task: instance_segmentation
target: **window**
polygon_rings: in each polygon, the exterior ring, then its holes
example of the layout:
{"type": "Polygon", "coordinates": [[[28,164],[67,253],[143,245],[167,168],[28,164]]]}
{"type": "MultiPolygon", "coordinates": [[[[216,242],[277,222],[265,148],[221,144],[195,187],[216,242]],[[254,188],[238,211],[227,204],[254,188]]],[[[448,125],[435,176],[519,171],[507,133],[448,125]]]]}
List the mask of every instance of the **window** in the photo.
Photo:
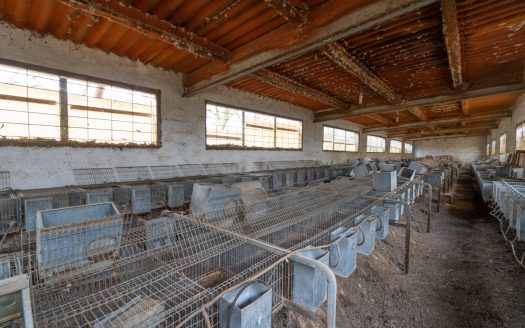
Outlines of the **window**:
{"type": "Polygon", "coordinates": [[[499,152],[500,154],[504,154],[507,153],[507,149],[506,140],[507,134],[505,133],[500,135],[500,143],[499,152]]]}
{"type": "Polygon", "coordinates": [[[516,127],[516,150],[525,150],[525,122],[523,122],[516,127]]]}
{"type": "Polygon", "coordinates": [[[371,135],[367,136],[367,152],[384,152],[386,151],[385,142],[385,138],[380,137],[376,136],[369,136],[371,135]]]}
{"type": "Polygon", "coordinates": [[[323,151],[337,151],[356,152],[358,151],[359,135],[358,133],[351,131],[324,126],[323,129],[323,151]]]}
{"type": "Polygon", "coordinates": [[[254,112],[244,110],[207,102],[206,105],[206,145],[211,148],[221,149],[225,146],[232,148],[275,149],[302,149],[302,121],[295,120],[254,112]]]}
{"type": "Polygon", "coordinates": [[[412,154],[413,152],[413,145],[409,143],[404,143],[404,153],[408,154],[412,154]]]}
{"type": "Polygon", "coordinates": [[[390,153],[401,153],[402,151],[402,142],[397,140],[390,140],[390,153]]]}
{"type": "Polygon", "coordinates": [[[0,138],[24,141],[51,140],[63,143],[85,143],[151,145],[157,145],[157,94],[111,84],[96,82],[88,78],[72,77],[66,73],[47,73],[23,67],[0,64],[0,138]]]}
{"type": "Polygon", "coordinates": [[[491,155],[495,155],[496,153],[496,139],[494,139],[491,144],[491,155]]]}

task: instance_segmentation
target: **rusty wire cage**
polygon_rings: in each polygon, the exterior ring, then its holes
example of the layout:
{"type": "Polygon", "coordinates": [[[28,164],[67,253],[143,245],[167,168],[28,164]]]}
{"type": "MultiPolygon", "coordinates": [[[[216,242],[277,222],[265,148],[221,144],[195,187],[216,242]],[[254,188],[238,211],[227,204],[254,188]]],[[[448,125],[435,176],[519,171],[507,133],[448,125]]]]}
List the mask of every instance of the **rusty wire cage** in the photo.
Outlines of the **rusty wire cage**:
{"type": "Polygon", "coordinates": [[[199,219],[216,226],[290,250],[295,250],[310,246],[326,245],[330,243],[328,239],[330,232],[336,228],[342,226],[349,228],[358,225],[363,215],[369,214],[372,207],[381,201],[368,196],[371,190],[369,177],[353,180],[341,180],[328,184],[320,184],[277,195],[264,200],[257,199],[239,202],[237,207],[210,207],[199,219]]]}
{"type": "Polygon", "coordinates": [[[165,326],[204,327],[207,319],[213,327],[219,327],[220,316],[218,299],[228,290],[254,278],[271,288],[273,312],[281,309],[284,298],[289,298],[288,283],[288,264],[284,260],[286,253],[258,242],[216,230],[185,217],[173,214],[148,221],[144,225],[123,231],[118,217],[105,218],[90,225],[68,225],[53,227],[48,236],[52,246],[41,249],[29,255],[33,307],[36,327],[88,327],[127,326],[140,327],[165,326]],[[198,310],[207,304],[204,312],[198,310]],[[77,250],[78,254],[72,254],[72,250],[77,250]]]}

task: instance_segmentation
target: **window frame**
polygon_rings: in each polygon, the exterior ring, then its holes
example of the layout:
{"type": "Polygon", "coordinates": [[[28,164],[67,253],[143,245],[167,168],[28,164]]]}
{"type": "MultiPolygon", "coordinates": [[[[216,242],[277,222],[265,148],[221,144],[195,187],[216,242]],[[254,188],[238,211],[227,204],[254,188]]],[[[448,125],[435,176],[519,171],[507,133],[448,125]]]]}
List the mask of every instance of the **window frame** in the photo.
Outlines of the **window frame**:
{"type": "Polygon", "coordinates": [[[403,142],[403,152],[401,153],[406,154],[413,154],[414,150],[414,147],[413,143],[407,142],[403,142]],[[412,148],[411,147],[411,152],[407,152],[406,150],[406,146],[407,144],[411,146],[412,148]]]}
{"type": "Polygon", "coordinates": [[[381,136],[375,135],[367,135],[366,153],[387,153],[386,138],[381,136]],[[374,151],[368,151],[368,145],[369,147],[368,141],[368,137],[371,137],[369,136],[373,137],[380,138],[384,140],[384,150],[382,151],[372,152],[374,151]]]}
{"type": "Polygon", "coordinates": [[[499,147],[498,152],[500,155],[507,154],[507,134],[506,132],[501,134],[500,133],[499,140],[499,147]],[[502,152],[502,137],[504,137],[505,143],[504,141],[505,147],[505,152],[502,152]]]}
{"type": "Polygon", "coordinates": [[[523,125],[523,129],[525,130],[525,121],[522,121],[522,122],[516,125],[515,128],[515,151],[520,150],[525,150],[525,149],[519,149],[518,134],[517,132],[518,128],[519,127],[523,125]]]}
{"type": "Polygon", "coordinates": [[[491,151],[490,155],[493,156],[497,155],[496,146],[497,148],[497,142],[495,137],[491,142],[491,151]]]}
{"type": "MultiPolygon", "coordinates": [[[[339,128],[334,126],[326,125],[323,124],[321,145],[322,151],[328,152],[345,153],[358,153],[359,151],[360,144],[361,140],[361,136],[360,132],[354,130],[339,128]],[[324,131],[325,127],[335,129],[341,130],[347,132],[351,132],[357,134],[357,150],[353,151],[341,150],[333,150],[335,149],[329,150],[325,150],[324,147],[324,131]]],[[[345,135],[345,149],[346,147],[346,133],[345,135]]]]}
{"type": "MultiPolygon", "coordinates": [[[[85,80],[88,82],[92,82],[153,94],[156,98],[156,127],[157,133],[156,144],[113,143],[98,143],[90,141],[84,141],[62,140],[61,134],[61,140],[45,139],[22,140],[18,139],[4,139],[0,138],[0,147],[5,146],[17,146],[42,147],[63,146],[83,148],[139,148],[156,149],[162,147],[161,110],[161,90],[136,85],[87,75],[47,67],[0,58],[0,64],[26,69],[73,79],[85,80]]],[[[68,123],[67,108],[65,110],[60,102],[60,131],[66,130],[70,127],[66,124],[68,123]]],[[[61,99],[63,94],[67,97],[67,93],[58,93],[61,99]]]]}
{"type": "Polygon", "coordinates": [[[390,139],[389,142],[389,153],[392,154],[402,154],[404,150],[404,144],[402,140],[392,139],[390,139]],[[392,141],[395,141],[400,143],[400,145],[399,152],[392,152],[392,141]]]}
{"type": "MultiPolygon", "coordinates": [[[[204,116],[205,120],[204,125],[204,141],[206,150],[245,150],[262,151],[260,150],[269,151],[303,151],[304,147],[304,121],[301,119],[260,111],[222,103],[209,100],[205,100],[204,109],[204,116]],[[245,125],[244,114],[246,112],[271,116],[274,118],[274,124],[276,124],[276,119],[279,118],[296,121],[301,123],[301,148],[281,148],[275,147],[271,148],[265,147],[256,147],[232,145],[225,145],[221,144],[217,145],[210,145],[206,142],[208,141],[207,124],[208,118],[206,113],[208,104],[229,108],[242,111],[243,122],[242,123],[243,134],[242,139],[244,144],[246,136],[244,134],[245,125]]],[[[277,134],[274,132],[274,145],[276,144],[277,134]]],[[[274,125],[274,131],[276,130],[274,125]]]]}

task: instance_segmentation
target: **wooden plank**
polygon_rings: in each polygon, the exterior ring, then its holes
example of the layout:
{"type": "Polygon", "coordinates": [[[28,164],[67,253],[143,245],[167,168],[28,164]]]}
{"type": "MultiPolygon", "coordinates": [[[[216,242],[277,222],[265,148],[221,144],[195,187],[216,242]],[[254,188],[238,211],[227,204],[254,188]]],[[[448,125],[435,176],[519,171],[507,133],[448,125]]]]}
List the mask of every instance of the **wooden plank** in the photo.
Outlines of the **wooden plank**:
{"type": "Polygon", "coordinates": [[[17,292],[29,287],[29,281],[27,276],[25,275],[19,275],[1,280],[0,281],[0,296],[2,296],[17,292]]]}
{"type": "Polygon", "coordinates": [[[369,128],[363,129],[363,133],[367,133],[400,129],[405,128],[409,128],[424,127],[430,124],[435,125],[443,124],[456,123],[464,121],[469,122],[474,122],[494,120],[498,120],[502,118],[511,116],[511,111],[505,111],[500,113],[494,114],[483,115],[479,115],[467,117],[456,117],[452,118],[431,120],[424,122],[415,122],[403,124],[396,125],[388,127],[369,128]]]}
{"type": "Polygon", "coordinates": [[[447,52],[450,71],[454,88],[458,88],[461,87],[463,82],[462,71],[461,44],[457,17],[456,0],[441,0],[441,4],[443,28],[443,34],[447,52]]]}
{"type": "Polygon", "coordinates": [[[185,96],[192,96],[214,87],[225,84],[229,82],[262,69],[315,50],[335,41],[355,35],[395,18],[417,10],[438,1],[436,0],[380,0],[356,9],[354,1],[342,0],[331,0],[315,8],[310,14],[309,23],[301,29],[291,29],[286,25],[276,29],[237,49],[232,54],[232,63],[228,66],[221,63],[210,63],[184,76],[185,96]]]}
{"type": "Polygon", "coordinates": [[[346,51],[344,47],[337,43],[332,43],[327,46],[323,52],[330,59],[341,68],[358,79],[369,88],[390,102],[395,103],[399,102],[401,98],[391,87],[357,59],[346,51]]]}
{"type": "Polygon", "coordinates": [[[485,125],[473,127],[449,128],[441,128],[434,131],[413,132],[405,133],[401,133],[397,132],[397,133],[388,134],[389,137],[413,137],[421,135],[436,135],[440,133],[455,133],[471,131],[485,131],[497,128],[499,126],[496,124],[491,124],[489,125],[485,125]]]}
{"type": "Polygon", "coordinates": [[[463,99],[476,98],[490,96],[504,93],[508,93],[525,90],[525,85],[521,83],[514,84],[504,85],[462,91],[447,95],[429,97],[403,101],[401,103],[393,105],[366,106],[355,108],[349,112],[335,113],[328,113],[324,112],[315,115],[314,122],[322,122],[337,119],[366,115],[373,113],[382,113],[406,110],[414,107],[465,100],[463,99]]]}
{"type": "Polygon", "coordinates": [[[415,116],[420,120],[423,121],[427,121],[428,119],[428,118],[425,112],[419,107],[409,108],[409,112],[415,116]]]}
{"type": "Polygon", "coordinates": [[[380,123],[388,125],[394,124],[389,119],[385,117],[380,114],[371,114],[367,116],[367,117],[372,119],[380,123]]]}
{"type": "Polygon", "coordinates": [[[162,20],[155,16],[146,14],[135,7],[121,5],[118,1],[106,0],[98,0],[94,1],[86,0],[57,0],[61,3],[90,15],[101,17],[113,23],[124,25],[128,28],[148,37],[158,40],[164,41],[171,44],[179,49],[187,51],[197,56],[211,58],[222,62],[230,59],[231,54],[229,50],[223,48],[193,33],[187,31],[166,21],[162,20]]]}
{"type": "Polygon", "coordinates": [[[265,69],[251,75],[254,77],[265,83],[269,84],[273,86],[287,90],[291,92],[303,95],[314,99],[340,110],[349,110],[351,105],[323,92],[300,83],[287,77],[266,69],[265,69]]]}
{"type": "Polygon", "coordinates": [[[443,136],[438,135],[425,137],[417,137],[406,139],[407,141],[428,140],[438,139],[455,138],[473,137],[478,136],[485,136],[491,134],[488,132],[483,132],[483,133],[463,134],[441,135],[443,136]]]}
{"type": "Polygon", "coordinates": [[[266,3],[272,7],[284,18],[291,24],[295,26],[302,26],[307,23],[308,19],[308,10],[300,10],[297,8],[287,0],[266,0],[266,3]]]}

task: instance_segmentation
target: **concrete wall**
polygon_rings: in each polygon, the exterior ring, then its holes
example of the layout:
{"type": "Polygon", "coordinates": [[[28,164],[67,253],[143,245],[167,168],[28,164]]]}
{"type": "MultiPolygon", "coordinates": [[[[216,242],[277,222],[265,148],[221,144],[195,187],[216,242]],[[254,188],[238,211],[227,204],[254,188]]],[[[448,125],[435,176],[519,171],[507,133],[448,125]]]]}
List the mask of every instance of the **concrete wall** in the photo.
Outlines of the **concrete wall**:
{"type": "Polygon", "coordinates": [[[477,137],[458,138],[423,140],[416,141],[415,146],[415,157],[422,157],[428,155],[452,155],[463,163],[468,164],[477,159],[482,158],[485,154],[485,149],[486,145],[484,136],[477,137]]]}
{"type": "Polygon", "coordinates": [[[508,118],[501,119],[498,125],[498,128],[491,131],[491,133],[486,139],[486,143],[491,143],[495,138],[496,142],[496,153],[501,161],[505,161],[507,154],[515,152],[516,148],[516,126],[521,123],[525,121],[525,92],[515,103],[511,108],[512,112],[512,116],[508,118]],[[507,150],[505,154],[500,151],[500,135],[507,132],[507,136],[506,140],[507,144],[507,150]]]}
{"type": "MultiPolygon", "coordinates": [[[[163,165],[185,163],[207,163],[236,162],[247,168],[251,162],[257,161],[314,159],[327,163],[337,163],[360,157],[366,156],[366,136],[361,133],[359,153],[334,152],[322,152],[322,123],[314,124],[312,112],[300,107],[227,88],[221,87],[192,98],[182,98],[181,75],[162,70],[97,50],[48,37],[43,38],[22,30],[0,23],[0,58],[83,74],[113,81],[123,82],[161,90],[162,147],[158,149],[82,148],[68,147],[28,147],[0,146],[0,171],[11,171],[11,187],[16,188],[25,188],[48,187],[75,184],[72,168],[106,167],[152,165],[163,165]],[[205,103],[206,99],[212,101],[289,117],[302,120],[304,137],[303,151],[275,151],[205,150],[205,103]]],[[[361,126],[340,120],[331,122],[328,125],[361,132],[361,126]]],[[[404,156],[399,154],[369,154],[368,156],[384,159],[396,159],[404,156]]]]}

